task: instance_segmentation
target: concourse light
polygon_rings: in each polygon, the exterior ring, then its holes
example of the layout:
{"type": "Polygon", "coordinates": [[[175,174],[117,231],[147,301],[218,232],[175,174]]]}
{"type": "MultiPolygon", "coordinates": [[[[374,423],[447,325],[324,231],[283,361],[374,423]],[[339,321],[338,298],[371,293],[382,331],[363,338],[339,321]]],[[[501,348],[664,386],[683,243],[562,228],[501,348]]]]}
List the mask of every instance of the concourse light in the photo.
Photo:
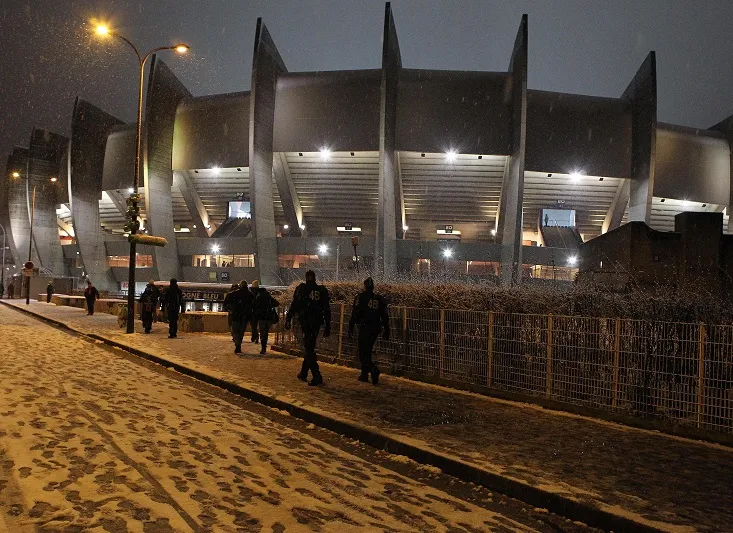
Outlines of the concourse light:
{"type": "Polygon", "coordinates": [[[51,177],[50,180],[52,183],[56,183],[58,180],[58,178],[56,177],[51,177]]]}
{"type": "Polygon", "coordinates": [[[568,259],[568,265],[571,266],[575,266],[577,263],[577,256],[569,256],[568,259]]]}
{"type": "Polygon", "coordinates": [[[97,25],[95,30],[97,35],[104,36],[109,35],[110,31],[109,27],[105,24],[100,24],[98,25],[97,25]]]}
{"type": "Polygon", "coordinates": [[[283,229],[287,230],[289,229],[289,225],[287,224],[286,223],[283,227],[283,229]]]}
{"type": "Polygon", "coordinates": [[[324,147],[320,149],[321,160],[329,160],[331,156],[331,152],[329,148],[328,147],[324,147]]]}
{"type": "Polygon", "coordinates": [[[307,227],[303,224],[301,224],[300,227],[301,230],[305,230],[306,228],[307,227]]]}
{"type": "Polygon", "coordinates": [[[682,202],[682,206],[684,207],[688,207],[690,206],[690,202],[687,200],[683,200],[682,202]]]}
{"type": "Polygon", "coordinates": [[[321,244],[319,247],[319,252],[322,254],[326,254],[328,251],[328,246],[325,244],[321,244]]]}
{"type": "Polygon", "coordinates": [[[403,225],[403,231],[408,231],[409,227],[407,225],[403,225]]]}
{"type": "Polygon", "coordinates": [[[217,166],[215,166],[211,169],[214,175],[215,176],[219,176],[220,170],[221,169],[217,166]]]}
{"type": "Polygon", "coordinates": [[[16,171],[12,172],[12,177],[14,178],[18,178],[20,177],[20,173],[16,171]]]}
{"type": "Polygon", "coordinates": [[[187,53],[190,49],[191,48],[187,45],[182,43],[179,43],[174,47],[175,51],[181,54],[183,54],[187,53]]]}
{"type": "Polygon", "coordinates": [[[491,234],[492,236],[496,236],[497,232],[497,230],[496,229],[492,229],[491,232],[491,234]]]}
{"type": "Polygon", "coordinates": [[[570,174],[570,178],[573,183],[578,182],[583,175],[583,172],[579,170],[575,170],[570,174]]]}
{"type": "Polygon", "coordinates": [[[220,246],[218,245],[213,245],[212,248],[212,253],[217,254],[218,254],[220,250],[220,246]]]}
{"type": "Polygon", "coordinates": [[[445,155],[446,157],[446,161],[450,162],[454,162],[456,160],[457,156],[457,151],[455,150],[448,150],[445,155]]]}
{"type": "Polygon", "coordinates": [[[452,257],[452,250],[450,249],[445,249],[443,252],[443,254],[444,258],[448,258],[452,257]]]}
{"type": "Polygon", "coordinates": [[[130,187],[132,188],[128,188],[128,194],[133,194],[134,192],[134,188],[130,187]]]}

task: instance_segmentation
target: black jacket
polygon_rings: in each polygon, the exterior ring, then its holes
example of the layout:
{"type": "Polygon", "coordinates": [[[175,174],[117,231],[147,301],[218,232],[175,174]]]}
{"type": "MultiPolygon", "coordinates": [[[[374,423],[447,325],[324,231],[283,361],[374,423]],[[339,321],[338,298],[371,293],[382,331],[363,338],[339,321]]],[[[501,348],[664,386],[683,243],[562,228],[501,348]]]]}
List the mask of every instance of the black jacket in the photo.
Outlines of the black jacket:
{"type": "Polygon", "coordinates": [[[252,308],[254,296],[248,288],[238,288],[228,293],[225,297],[223,306],[225,311],[226,311],[231,315],[232,319],[237,321],[246,320],[248,321],[252,315],[252,308]]]}
{"type": "Polygon", "coordinates": [[[287,319],[291,320],[293,315],[297,316],[301,326],[311,328],[319,328],[323,323],[327,329],[330,329],[331,321],[330,299],[328,291],[324,285],[301,283],[295,290],[293,301],[287,313],[287,319]]]}
{"type": "Polygon", "coordinates": [[[273,297],[271,295],[267,289],[261,287],[254,290],[253,311],[253,316],[255,320],[272,320],[274,309],[279,306],[279,302],[273,297]]]}
{"type": "Polygon", "coordinates": [[[384,330],[385,337],[389,337],[390,330],[388,313],[386,300],[380,295],[373,292],[365,291],[356,296],[353,304],[351,316],[349,324],[349,332],[352,333],[355,325],[359,325],[361,331],[367,330],[378,333],[384,330]]]}

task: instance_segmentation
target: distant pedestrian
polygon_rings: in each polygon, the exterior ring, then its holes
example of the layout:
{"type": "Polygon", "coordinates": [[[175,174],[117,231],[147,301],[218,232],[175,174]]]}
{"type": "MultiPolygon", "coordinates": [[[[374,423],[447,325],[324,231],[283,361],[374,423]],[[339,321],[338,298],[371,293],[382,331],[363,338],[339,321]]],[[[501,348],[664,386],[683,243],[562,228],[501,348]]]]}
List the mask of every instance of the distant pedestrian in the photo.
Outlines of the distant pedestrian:
{"type": "Polygon", "coordinates": [[[177,338],[178,322],[179,313],[185,312],[184,307],[183,294],[181,290],[178,286],[177,280],[174,277],[170,282],[169,286],[165,294],[165,303],[169,325],[169,338],[177,338]]]}
{"type": "Polygon", "coordinates": [[[49,281],[47,286],[46,293],[46,303],[51,303],[51,300],[53,295],[55,291],[53,283],[53,281],[49,281]]]}
{"type": "Polygon", "coordinates": [[[88,313],[88,317],[94,314],[96,300],[100,297],[99,293],[95,286],[92,284],[91,280],[87,280],[87,286],[84,292],[84,296],[86,300],[86,302],[88,313]]]}
{"type": "Polygon", "coordinates": [[[368,382],[370,373],[373,385],[378,385],[380,370],[372,360],[373,347],[381,332],[385,340],[389,339],[390,333],[389,318],[385,299],[381,295],[374,293],[374,280],[370,277],[364,281],[364,291],[357,295],[354,301],[349,326],[349,339],[353,338],[354,327],[358,325],[359,329],[358,338],[358,352],[361,365],[361,373],[358,380],[362,382],[368,382]]]}
{"type": "Polygon", "coordinates": [[[153,322],[153,318],[156,310],[156,305],[153,290],[149,284],[142,293],[139,301],[140,307],[141,319],[145,333],[148,334],[151,332],[153,322]]]}
{"type": "MultiPolygon", "coordinates": [[[[257,319],[255,317],[253,311],[249,316],[249,322],[251,329],[251,342],[255,344],[259,342],[258,325],[257,319]]],[[[253,299],[255,294],[255,290],[259,287],[259,280],[254,280],[251,286],[248,290],[252,293],[253,299]]]]}
{"type": "Polygon", "coordinates": [[[251,321],[253,297],[247,286],[247,282],[242,280],[239,284],[237,289],[228,294],[229,300],[229,311],[231,319],[231,325],[232,339],[235,345],[234,354],[242,354],[241,346],[248,322],[251,321]]]}
{"type": "Polygon", "coordinates": [[[13,281],[11,281],[8,286],[7,289],[7,294],[10,300],[14,298],[14,293],[15,287],[13,281]]]}
{"type": "Polygon", "coordinates": [[[268,340],[270,327],[278,321],[278,317],[276,309],[280,304],[269,292],[266,288],[259,286],[259,283],[256,279],[252,284],[252,291],[254,295],[253,306],[253,317],[257,324],[259,340],[261,345],[261,349],[260,354],[265,355],[268,340]]]}
{"type": "Polygon", "coordinates": [[[317,355],[315,350],[317,339],[321,326],[324,325],[324,337],[330,337],[331,315],[329,293],[325,287],[317,284],[315,273],[310,270],[306,272],[306,282],[301,284],[296,288],[293,301],[286,315],[285,329],[290,329],[293,315],[297,315],[303,334],[304,358],[300,372],[296,378],[307,382],[308,372],[312,373],[313,377],[309,385],[316,386],[323,384],[323,378],[317,362],[317,355]]]}
{"type": "Polygon", "coordinates": [[[150,279],[146,288],[150,290],[150,293],[153,306],[153,311],[152,318],[153,322],[157,322],[157,310],[159,306],[161,298],[161,292],[160,288],[155,285],[155,281],[152,279],[150,279]]]}

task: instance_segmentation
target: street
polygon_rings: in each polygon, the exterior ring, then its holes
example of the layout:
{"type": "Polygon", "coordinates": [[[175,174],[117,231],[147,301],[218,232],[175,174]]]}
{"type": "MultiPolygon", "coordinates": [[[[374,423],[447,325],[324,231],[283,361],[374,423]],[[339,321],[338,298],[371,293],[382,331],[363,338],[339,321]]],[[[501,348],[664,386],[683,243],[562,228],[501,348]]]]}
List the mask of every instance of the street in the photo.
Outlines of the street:
{"type": "Polygon", "coordinates": [[[0,527],[12,531],[329,531],[372,530],[399,531],[554,531],[553,521],[576,530],[583,528],[517,502],[464,483],[400,457],[389,456],[278,412],[230,395],[129,356],[59,330],[0,305],[0,334],[3,344],[0,372],[2,378],[0,448],[0,527]]]}

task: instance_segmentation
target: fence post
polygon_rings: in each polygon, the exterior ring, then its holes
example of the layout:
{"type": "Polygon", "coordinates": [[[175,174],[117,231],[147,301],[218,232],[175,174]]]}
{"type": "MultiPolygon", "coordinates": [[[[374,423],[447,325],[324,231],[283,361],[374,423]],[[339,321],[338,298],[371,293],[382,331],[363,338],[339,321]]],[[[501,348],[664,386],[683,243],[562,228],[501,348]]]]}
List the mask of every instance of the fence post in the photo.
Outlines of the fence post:
{"type": "Polygon", "coordinates": [[[344,322],[345,304],[341,302],[340,307],[340,315],[339,328],[338,351],[338,358],[341,359],[342,353],[343,336],[344,322]]]}
{"type": "Polygon", "coordinates": [[[488,317],[488,342],[487,365],[487,386],[491,388],[492,380],[492,370],[493,356],[494,334],[494,312],[489,310],[488,317]]]}
{"type": "Polygon", "coordinates": [[[613,375],[612,404],[613,409],[617,407],[618,399],[619,377],[620,353],[621,318],[616,318],[615,321],[614,348],[613,375]]]}
{"type": "Polygon", "coordinates": [[[445,310],[441,308],[440,313],[440,339],[439,362],[439,376],[442,378],[444,374],[445,342],[445,310]]]}
{"type": "Polygon", "coordinates": [[[549,400],[551,398],[552,388],[552,347],[553,325],[553,315],[549,313],[548,317],[547,328],[547,362],[546,369],[547,367],[546,384],[546,396],[549,400]]]}
{"type": "Polygon", "coordinates": [[[407,307],[403,305],[402,312],[402,359],[401,363],[404,365],[405,358],[407,357],[408,352],[408,348],[407,313],[407,307]]]}
{"type": "Polygon", "coordinates": [[[703,322],[699,324],[699,337],[698,350],[699,354],[698,375],[698,402],[697,425],[698,429],[702,427],[703,415],[704,387],[704,370],[705,346],[706,328],[703,322]]]}

